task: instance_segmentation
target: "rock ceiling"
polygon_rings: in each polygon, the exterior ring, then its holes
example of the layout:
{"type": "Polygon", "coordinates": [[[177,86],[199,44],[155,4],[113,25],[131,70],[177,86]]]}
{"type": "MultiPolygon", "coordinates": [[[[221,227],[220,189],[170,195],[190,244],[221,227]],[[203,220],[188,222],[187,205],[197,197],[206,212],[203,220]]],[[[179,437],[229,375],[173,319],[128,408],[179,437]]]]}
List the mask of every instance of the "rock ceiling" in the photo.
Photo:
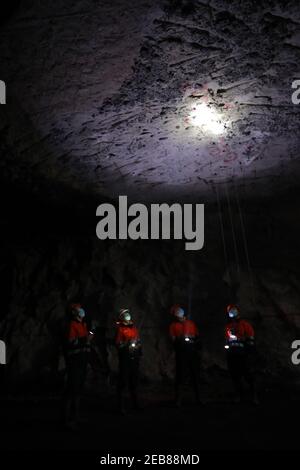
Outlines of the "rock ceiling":
{"type": "Polygon", "coordinates": [[[155,200],[195,197],[203,198],[214,194],[214,188],[234,184],[242,188],[248,195],[267,194],[296,185],[300,175],[299,144],[300,107],[292,103],[292,81],[300,78],[300,9],[297,1],[213,1],[89,0],[60,0],[54,3],[47,0],[42,2],[23,1],[0,30],[1,79],[5,80],[7,88],[7,105],[0,108],[0,130],[4,155],[1,161],[1,171],[11,179],[35,186],[40,181],[56,181],[74,189],[109,196],[128,194],[132,199],[155,200]],[[201,125],[196,126],[199,113],[201,125]],[[211,121],[219,128],[210,127],[211,121]]]}

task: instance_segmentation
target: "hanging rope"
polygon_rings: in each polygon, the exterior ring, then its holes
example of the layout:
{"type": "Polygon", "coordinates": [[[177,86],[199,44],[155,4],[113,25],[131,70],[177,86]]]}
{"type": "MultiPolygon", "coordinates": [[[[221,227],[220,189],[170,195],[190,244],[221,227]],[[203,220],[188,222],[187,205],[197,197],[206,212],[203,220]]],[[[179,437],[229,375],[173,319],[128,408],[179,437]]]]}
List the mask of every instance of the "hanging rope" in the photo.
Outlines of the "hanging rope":
{"type": "Polygon", "coordinates": [[[188,318],[191,318],[192,310],[192,303],[193,287],[192,276],[191,261],[189,264],[189,276],[188,293],[188,318]]]}
{"type": "Polygon", "coordinates": [[[217,198],[218,212],[220,225],[222,242],[223,246],[224,256],[226,267],[226,269],[229,265],[228,260],[228,254],[226,246],[225,232],[224,227],[224,223],[223,218],[222,209],[219,192],[218,185],[214,185],[214,189],[216,193],[217,198]]]}
{"type": "Polygon", "coordinates": [[[232,214],[230,199],[228,189],[227,183],[225,183],[225,192],[227,200],[228,209],[231,227],[231,229],[233,241],[235,256],[236,263],[237,269],[238,277],[240,277],[240,267],[238,251],[237,242],[234,226],[232,214]]]}
{"type": "Polygon", "coordinates": [[[255,307],[256,305],[255,292],[254,285],[254,281],[253,272],[251,266],[249,252],[248,243],[245,226],[243,215],[241,208],[239,195],[238,192],[236,185],[234,185],[234,191],[238,209],[241,228],[244,247],[245,252],[248,271],[250,280],[252,295],[252,300],[255,307]]]}

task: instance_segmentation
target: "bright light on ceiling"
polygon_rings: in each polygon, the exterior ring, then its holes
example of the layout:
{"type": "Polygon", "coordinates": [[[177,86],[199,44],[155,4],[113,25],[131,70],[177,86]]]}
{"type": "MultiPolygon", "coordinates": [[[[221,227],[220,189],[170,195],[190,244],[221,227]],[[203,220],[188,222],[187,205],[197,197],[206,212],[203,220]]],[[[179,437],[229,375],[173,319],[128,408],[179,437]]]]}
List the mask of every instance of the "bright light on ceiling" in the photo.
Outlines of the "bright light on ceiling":
{"type": "Polygon", "coordinates": [[[222,121],[222,117],[214,110],[204,103],[197,105],[191,110],[190,116],[189,120],[191,124],[197,127],[202,127],[203,131],[212,133],[216,135],[219,135],[225,132],[225,125],[222,121]]]}

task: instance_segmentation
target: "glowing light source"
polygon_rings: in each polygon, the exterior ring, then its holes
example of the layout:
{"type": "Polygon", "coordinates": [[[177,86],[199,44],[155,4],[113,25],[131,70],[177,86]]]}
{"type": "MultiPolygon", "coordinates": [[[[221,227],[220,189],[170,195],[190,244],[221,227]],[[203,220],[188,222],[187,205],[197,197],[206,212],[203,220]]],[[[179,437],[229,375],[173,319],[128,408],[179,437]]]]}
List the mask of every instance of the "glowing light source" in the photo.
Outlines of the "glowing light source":
{"type": "Polygon", "coordinates": [[[225,125],[220,115],[213,109],[204,103],[197,105],[191,110],[190,116],[189,120],[191,124],[197,127],[201,127],[205,132],[209,132],[214,134],[219,135],[225,132],[225,125]]]}

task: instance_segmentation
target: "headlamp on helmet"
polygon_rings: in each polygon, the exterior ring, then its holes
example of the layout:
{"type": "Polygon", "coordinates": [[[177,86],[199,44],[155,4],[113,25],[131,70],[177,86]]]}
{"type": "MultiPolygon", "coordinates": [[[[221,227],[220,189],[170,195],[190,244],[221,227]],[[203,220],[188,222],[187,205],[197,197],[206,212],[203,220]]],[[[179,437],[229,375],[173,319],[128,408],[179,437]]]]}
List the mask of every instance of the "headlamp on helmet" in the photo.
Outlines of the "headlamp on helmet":
{"type": "Polygon", "coordinates": [[[239,308],[235,305],[231,304],[227,306],[227,313],[229,318],[231,319],[235,319],[239,317],[239,308]]]}
{"type": "Polygon", "coordinates": [[[129,310],[130,309],[121,309],[119,313],[119,319],[121,322],[130,323],[132,319],[131,314],[129,310]]]}
{"type": "Polygon", "coordinates": [[[178,304],[176,304],[171,307],[171,315],[175,316],[177,318],[182,320],[185,316],[185,312],[183,308],[178,304]]]}
{"type": "Polygon", "coordinates": [[[81,304],[77,304],[73,303],[75,304],[71,304],[71,308],[72,314],[76,317],[78,317],[82,319],[85,317],[85,311],[82,307],[81,304]]]}

